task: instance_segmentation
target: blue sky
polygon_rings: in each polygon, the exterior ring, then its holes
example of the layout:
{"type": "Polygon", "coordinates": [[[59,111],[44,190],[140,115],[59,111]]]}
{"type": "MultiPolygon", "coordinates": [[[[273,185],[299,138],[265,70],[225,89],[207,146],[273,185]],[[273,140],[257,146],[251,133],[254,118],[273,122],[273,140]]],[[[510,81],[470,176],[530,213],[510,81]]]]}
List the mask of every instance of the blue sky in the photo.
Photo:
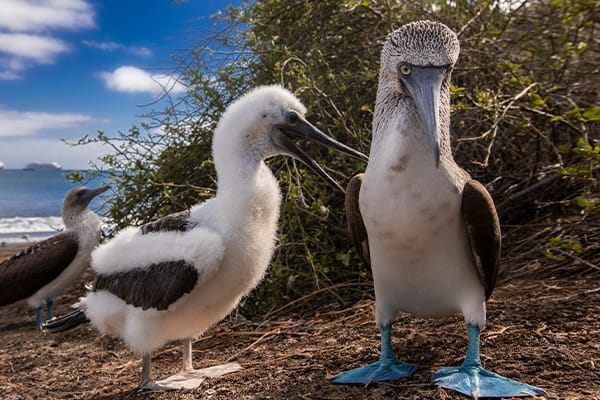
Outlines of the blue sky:
{"type": "Polygon", "coordinates": [[[181,93],[186,89],[173,78],[171,56],[175,49],[189,48],[203,28],[211,27],[206,18],[229,5],[240,5],[243,0],[187,0],[0,0],[0,161],[8,168],[21,168],[30,162],[58,162],[66,169],[87,168],[90,160],[108,151],[100,146],[90,146],[71,148],[61,142],[60,138],[76,139],[86,134],[94,135],[99,129],[110,135],[118,131],[126,131],[131,125],[140,121],[139,115],[149,110],[139,107],[150,102],[160,94],[161,84],[171,86],[173,94],[181,93]]]}

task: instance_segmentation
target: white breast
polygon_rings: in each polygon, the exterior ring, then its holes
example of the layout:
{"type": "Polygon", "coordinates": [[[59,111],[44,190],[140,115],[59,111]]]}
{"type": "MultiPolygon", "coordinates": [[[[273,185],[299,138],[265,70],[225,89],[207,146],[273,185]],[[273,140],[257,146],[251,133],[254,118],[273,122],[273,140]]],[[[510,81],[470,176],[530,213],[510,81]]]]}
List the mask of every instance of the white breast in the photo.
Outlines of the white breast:
{"type": "Polygon", "coordinates": [[[442,316],[462,311],[470,319],[485,320],[484,303],[484,293],[473,265],[465,227],[460,211],[462,186],[459,178],[448,172],[443,163],[437,168],[428,149],[413,138],[387,134],[386,143],[376,157],[372,157],[367,168],[360,194],[360,208],[368,234],[377,303],[377,322],[382,323],[393,320],[398,310],[422,316],[442,316]]]}

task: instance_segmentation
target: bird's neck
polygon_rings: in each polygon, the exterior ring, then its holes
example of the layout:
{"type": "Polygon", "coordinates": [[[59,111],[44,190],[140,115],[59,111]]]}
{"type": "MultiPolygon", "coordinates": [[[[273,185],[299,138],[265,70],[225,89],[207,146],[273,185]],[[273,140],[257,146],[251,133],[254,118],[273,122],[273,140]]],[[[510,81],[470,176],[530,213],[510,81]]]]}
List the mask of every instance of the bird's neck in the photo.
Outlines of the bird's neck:
{"type": "Polygon", "coordinates": [[[232,162],[222,169],[217,168],[218,184],[216,197],[224,210],[225,215],[232,224],[240,225],[253,223],[266,224],[275,224],[278,219],[281,200],[279,186],[275,177],[271,171],[262,160],[251,161],[247,159],[237,165],[232,162]]]}
{"type": "MultiPolygon", "coordinates": [[[[385,77],[379,81],[373,123],[373,135],[371,151],[372,156],[386,149],[390,151],[403,150],[412,152],[421,151],[431,153],[423,126],[413,101],[407,96],[403,94],[399,82],[392,81],[385,77]],[[396,149],[399,145],[403,149],[396,149]]],[[[439,103],[440,159],[441,164],[452,160],[450,141],[450,94],[448,81],[444,81],[441,88],[439,103]]]]}
{"type": "Polygon", "coordinates": [[[63,210],[63,221],[67,230],[76,231],[81,240],[97,240],[98,235],[100,234],[101,224],[100,218],[92,211],[86,208],[87,209],[74,211],[75,210],[63,210]]]}

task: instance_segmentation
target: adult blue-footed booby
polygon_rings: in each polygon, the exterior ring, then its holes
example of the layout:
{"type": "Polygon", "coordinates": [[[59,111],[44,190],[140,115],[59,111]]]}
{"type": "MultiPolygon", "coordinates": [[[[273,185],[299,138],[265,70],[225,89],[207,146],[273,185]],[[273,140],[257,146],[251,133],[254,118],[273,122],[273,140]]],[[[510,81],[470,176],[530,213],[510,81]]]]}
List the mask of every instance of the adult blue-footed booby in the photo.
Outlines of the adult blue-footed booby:
{"type": "Polygon", "coordinates": [[[459,43],[455,33],[441,23],[421,21],[406,25],[388,35],[382,50],[379,83],[376,100],[370,161],[364,175],[353,178],[348,187],[346,198],[348,224],[352,241],[363,258],[372,268],[376,300],[376,321],[381,331],[381,356],[378,362],[339,374],[332,379],[337,383],[367,383],[410,376],[418,366],[396,361],[390,338],[392,322],[399,311],[426,317],[441,317],[460,312],[464,315],[469,339],[468,351],[463,366],[442,369],[434,375],[433,382],[442,387],[452,389],[473,397],[503,397],[536,395],[543,393],[540,389],[505,378],[482,368],[479,353],[479,337],[486,320],[486,302],[494,287],[498,269],[501,236],[499,222],[492,199],[484,187],[455,163],[450,150],[450,74],[459,54],[459,43]]]}
{"type": "MultiPolygon", "coordinates": [[[[302,161],[331,184],[343,191],[331,177],[293,143],[294,138],[307,139],[365,160],[366,156],[330,138],[309,123],[304,117],[306,109],[290,92],[279,86],[267,86],[253,90],[227,108],[215,129],[213,141],[213,156],[218,179],[216,196],[190,210],[169,216],[140,228],[127,228],[94,251],[91,263],[97,275],[93,286],[76,311],[46,324],[44,329],[52,332],[68,329],[88,320],[101,332],[122,338],[135,354],[142,355],[142,388],[167,389],[191,388],[197,386],[205,374],[202,370],[193,371],[189,338],[199,335],[216,322],[222,319],[238,304],[239,300],[258,284],[265,272],[273,253],[281,200],[277,179],[263,161],[267,158],[281,154],[292,156],[302,161]],[[152,384],[150,373],[150,354],[169,341],[184,338],[184,373],[152,384]]],[[[228,372],[240,368],[234,365],[216,373],[228,372]]]]}
{"type": "Polygon", "coordinates": [[[0,306],[7,305],[24,300],[31,307],[35,309],[38,327],[42,325],[41,307],[44,302],[47,306],[46,320],[52,318],[52,310],[54,298],[70,286],[81,274],[89,264],[92,251],[99,242],[101,234],[99,217],[86,207],[92,199],[109,188],[109,186],[102,186],[94,189],[79,187],[70,190],[65,197],[62,208],[62,217],[66,229],[60,233],[50,238],[39,242],[26,249],[20,251],[13,256],[0,263],[0,306]]]}

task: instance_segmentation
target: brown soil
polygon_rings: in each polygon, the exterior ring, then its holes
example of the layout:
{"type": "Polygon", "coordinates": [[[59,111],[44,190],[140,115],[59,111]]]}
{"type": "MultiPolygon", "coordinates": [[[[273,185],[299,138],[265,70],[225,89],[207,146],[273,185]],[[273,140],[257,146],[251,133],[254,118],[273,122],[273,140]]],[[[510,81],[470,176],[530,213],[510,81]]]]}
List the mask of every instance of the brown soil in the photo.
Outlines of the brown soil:
{"type": "MultiPolygon", "coordinates": [[[[433,386],[430,381],[432,375],[439,367],[460,364],[466,350],[466,335],[463,321],[458,317],[433,320],[400,315],[394,326],[394,347],[399,358],[421,365],[410,379],[361,387],[332,385],[328,380],[334,373],[377,360],[380,337],[373,321],[373,300],[367,299],[356,304],[343,306],[338,303],[304,315],[285,314],[286,310],[259,323],[247,321],[241,316],[231,317],[220,323],[194,343],[194,365],[198,368],[236,360],[246,369],[221,378],[207,380],[196,390],[185,392],[139,392],[140,361],[130,353],[119,340],[99,335],[91,326],[82,326],[63,334],[43,334],[35,326],[33,311],[23,304],[0,308],[0,399],[307,399],[463,399],[460,395],[433,386]]],[[[488,305],[488,326],[482,334],[482,362],[486,368],[506,376],[546,389],[548,399],[600,399],[600,287],[598,278],[563,278],[536,280],[521,278],[498,287],[488,305]]],[[[171,343],[152,356],[155,377],[162,377],[178,372],[181,361],[180,343],[171,343]]],[[[83,292],[82,285],[92,277],[88,271],[77,287],[57,299],[57,314],[64,314],[83,292]]],[[[9,253],[15,249],[0,248],[0,260],[4,251],[9,253]]]]}

